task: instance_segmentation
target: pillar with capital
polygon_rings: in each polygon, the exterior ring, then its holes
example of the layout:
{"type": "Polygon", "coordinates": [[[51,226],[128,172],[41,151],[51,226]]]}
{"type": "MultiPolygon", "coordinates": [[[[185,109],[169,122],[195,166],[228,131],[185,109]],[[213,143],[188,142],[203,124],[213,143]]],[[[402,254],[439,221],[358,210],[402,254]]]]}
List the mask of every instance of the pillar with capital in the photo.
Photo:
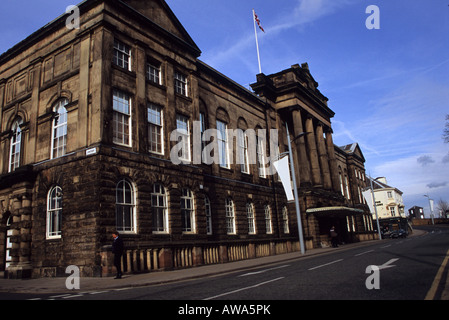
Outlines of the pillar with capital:
{"type": "Polygon", "coordinates": [[[322,173],[324,188],[328,190],[332,190],[332,186],[331,175],[329,165],[329,159],[326,148],[323,130],[324,123],[319,122],[317,126],[316,133],[318,151],[322,173]]]}
{"type": "MultiPolygon", "coordinates": [[[[299,182],[299,185],[303,186],[307,186],[311,184],[311,177],[310,166],[306,151],[305,138],[295,140],[296,150],[297,150],[295,160],[295,167],[298,168],[299,179],[296,177],[299,182]]],[[[301,114],[300,110],[296,109],[292,111],[292,115],[294,128],[294,137],[295,137],[304,132],[301,114]]]]}
{"type": "Polygon", "coordinates": [[[312,170],[312,181],[314,187],[318,187],[323,185],[321,175],[321,171],[318,154],[316,140],[314,127],[313,120],[312,116],[309,115],[306,120],[306,130],[309,134],[307,136],[307,146],[309,151],[311,168],[312,170]]]}
{"type": "Polygon", "coordinates": [[[335,148],[332,135],[333,132],[331,128],[327,128],[326,133],[325,131],[326,138],[327,154],[328,152],[330,170],[333,189],[334,191],[339,193],[341,192],[340,187],[339,176],[335,153],[335,148]]]}

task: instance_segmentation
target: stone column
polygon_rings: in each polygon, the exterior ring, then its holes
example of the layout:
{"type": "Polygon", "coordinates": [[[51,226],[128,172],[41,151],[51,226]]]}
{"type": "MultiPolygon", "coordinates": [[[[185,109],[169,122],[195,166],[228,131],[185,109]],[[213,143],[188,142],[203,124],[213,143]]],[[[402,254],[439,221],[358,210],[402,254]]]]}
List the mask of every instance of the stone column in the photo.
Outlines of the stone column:
{"type": "Polygon", "coordinates": [[[332,128],[331,130],[330,128],[326,130],[326,141],[327,151],[329,159],[330,170],[333,189],[336,192],[341,193],[340,186],[338,167],[337,165],[335,153],[335,147],[333,142],[332,133],[332,128]]]}
{"type": "MultiPolygon", "coordinates": [[[[311,179],[310,166],[306,151],[305,138],[300,138],[295,141],[296,150],[296,154],[293,155],[295,168],[299,168],[299,170],[295,170],[299,176],[297,176],[298,184],[304,186],[311,185],[311,179]]],[[[291,134],[291,140],[295,137],[304,132],[300,110],[293,110],[292,113],[293,123],[294,127],[291,134]]]]}
{"type": "Polygon", "coordinates": [[[315,133],[313,122],[313,118],[309,115],[306,120],[306,130],[309,134],[307,136],[307,146],[309,150],[311,167],[312,171],[312,178],[313,186],[316,187],[322,186],[321,170],[318,155],[316,142],[315,133]]]}
{"type": "Polygon", "coordinates": [[[12,261],[10,266],[7,271],[7,277],[11,279],[20,279],[29,278],[32,276],[31,253],[31,195],[16,195],[13,201],[13,223],[12,227],[13,231],[12,238],[12,250],[11,248],[12,261]]]}
{"type": "Polygon", "coordinates": [[[318,151],[322,173],[323,178],[324,188],[328,190],[332,189],[332,184],[330,170],[329,165],[329,161],[323,134],[323,123],[318,123],[316,131],[316,135],[318,143],[318,151]]]}

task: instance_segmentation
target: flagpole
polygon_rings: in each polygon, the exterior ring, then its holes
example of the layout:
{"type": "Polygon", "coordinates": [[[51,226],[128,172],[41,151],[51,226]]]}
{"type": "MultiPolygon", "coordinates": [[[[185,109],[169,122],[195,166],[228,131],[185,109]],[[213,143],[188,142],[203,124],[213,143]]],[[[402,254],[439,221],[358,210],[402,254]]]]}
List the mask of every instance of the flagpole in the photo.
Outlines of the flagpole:
{"type": "Polygon", "coordinates": [[[259,46],[258,41],[257,30],[256,21],[256,17],[254,9],[252,11],[253,15],[253,19],[254,25],[255,35],[257,51],[258,61],[259,69],[259,73],[262,73],[260,57],[259,46]]]}

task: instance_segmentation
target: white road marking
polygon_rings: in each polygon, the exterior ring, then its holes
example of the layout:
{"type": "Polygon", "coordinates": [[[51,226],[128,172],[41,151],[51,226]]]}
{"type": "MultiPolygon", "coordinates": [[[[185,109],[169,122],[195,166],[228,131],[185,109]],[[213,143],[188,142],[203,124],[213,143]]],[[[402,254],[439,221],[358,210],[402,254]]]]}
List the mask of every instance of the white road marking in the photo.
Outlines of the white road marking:
{"type": "Polygon", "coordinates": [[[228,292],[214,296],[203,299],[204,300],[210,300],[229,295],[243,291],[259,287],[264,285],[270,283],[284,279],[286,277],[280,277],[275,279],[263,282],[257,284],[252,286],[246,287],[228,292]]]}
{"type": "Polygon", "coordinates": [[[284,266],[275,267],[267,269],[262,270],[260,271],[252,272],[237,276],[239,277],[243,277],[247,276],[260,274],[263,273],[274,270],[279,269],[285,268],[291,266],[289,265],[282,265],[284,266]]]}
{"type": "Polygon", "coordinates": [[[310,271],[313,270],[326,266],[337,263],[343,261],[343,259],[341,259],[331,262],[321,265],[311,268],[307,269],[310,271]]]}

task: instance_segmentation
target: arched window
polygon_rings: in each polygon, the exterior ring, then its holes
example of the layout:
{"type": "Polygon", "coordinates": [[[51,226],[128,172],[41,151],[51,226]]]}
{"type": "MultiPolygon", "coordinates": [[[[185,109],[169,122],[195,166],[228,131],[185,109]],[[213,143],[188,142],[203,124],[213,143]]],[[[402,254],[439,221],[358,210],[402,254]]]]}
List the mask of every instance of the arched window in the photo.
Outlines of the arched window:
{"type": "Polygon", "coordinates": [[[182,232],[188,232],[192,233],[195,232],[195,215],[194,202],[194,198],[193,194],[190,189],[184,188],[183,187],[180,204],[181,208],[182,228],[182,232]]]}
{"type": "Polygon", "coordinates": [[[119,182],[116,187],[116,227],[118,231],[125,232],[136,232],[135,201],[135,196],[133,187],[131,183],[124,179],[119,182]]]}
{"type": "Polygon", "coordinates": [[[62,222],[62,197],[63,195],[61,187],[55,186],[49,191],[47,201],[47,220],[46,235],[47,239],[61,238],[62,222]]]}
{"type": "Polygon", "coordinates": [[[18,168],[20,165],[21,146],[22,136],[22,132],[20,126],[23,122],[23,121],[19,116],[14,122],[11,129],[12,129],[12,135],[10,145],[10,151],[9,168],[9,172],[11,172],[18,168]]]}
{"type": "Polygon", "coordinates": [[[266,205],[264,208],[264,212],[266,228],[266,232],[267,234],[271,234],[272,232],[272,228],[271,213],[271,209],[269,205],[266,205]]]}
{"type": "Polygon", "coordinates": [[[66,155],[67,135],[67,111],[65,107],[68,103],[68,99],[63,99],[56,103],[54,108],[55,116],[52,127],[52,159],[60,157],[66,155]]]}
{"type": "Polygon", "coordinates": [[[168,214],[167,197],[165,189],[161,184],[157,183],[153,185],[153,191],[151,195],[152,216],[153,220],[153,232],[162,233],[169,233],[168,224],[168,214]]]}

